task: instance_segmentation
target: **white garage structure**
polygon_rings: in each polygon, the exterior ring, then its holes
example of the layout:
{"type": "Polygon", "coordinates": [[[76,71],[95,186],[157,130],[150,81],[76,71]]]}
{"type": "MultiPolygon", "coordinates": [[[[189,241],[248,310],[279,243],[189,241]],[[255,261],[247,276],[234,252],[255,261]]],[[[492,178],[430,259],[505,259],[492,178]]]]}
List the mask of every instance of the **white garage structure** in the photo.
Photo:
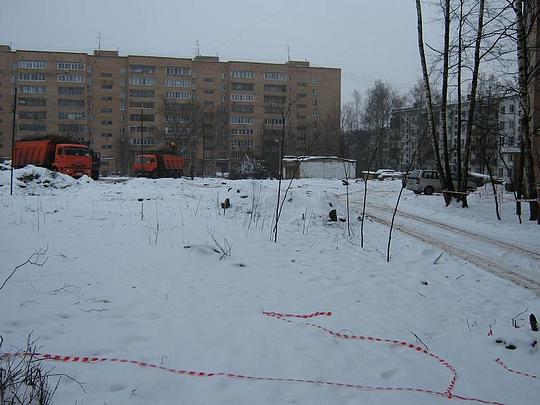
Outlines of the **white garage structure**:
{"type": "Polygon", "coordinates": [[[339,158],[334,156],[307,156],[303,157],[285,156],[283,159],[283,178],[317,178],[336,179],[355,178],[356,172],[356,160],[339,158]]]}

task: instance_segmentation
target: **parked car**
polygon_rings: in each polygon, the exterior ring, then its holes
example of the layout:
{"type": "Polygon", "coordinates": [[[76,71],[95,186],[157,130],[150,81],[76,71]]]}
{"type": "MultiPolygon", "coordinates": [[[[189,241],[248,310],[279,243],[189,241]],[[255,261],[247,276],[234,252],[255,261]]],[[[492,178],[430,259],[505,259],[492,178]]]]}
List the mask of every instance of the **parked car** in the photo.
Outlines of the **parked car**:
{"type": "Polygon", "coordinates": [[[377,174],[377,179],[381,181],[388,179],[395,180],[393,179],[398,179],[402,178],[403,174],[394,170],[385,169],[381,169],[376,172],[377,174]]]}
{"type": "MultiPolygon", "coordinates": [[[[417,194],[425,193],[423,194],[429,195],[442,192],[438,170],[413,170],[408,175],[406,180],[406,188],[417,194]]],[[[484,180],[479,177],[469,175],[467,179],[467,189],[472,191],[484,185],[484,180]]],[[[457,186],[457,175],[452,174],[454,185],[457,186]]]]}

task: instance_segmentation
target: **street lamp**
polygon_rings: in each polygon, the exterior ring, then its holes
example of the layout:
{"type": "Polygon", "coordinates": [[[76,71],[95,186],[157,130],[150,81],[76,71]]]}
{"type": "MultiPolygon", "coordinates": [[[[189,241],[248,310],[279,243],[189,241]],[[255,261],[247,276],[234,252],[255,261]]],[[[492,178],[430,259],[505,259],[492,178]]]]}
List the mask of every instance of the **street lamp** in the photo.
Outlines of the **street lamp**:
{"type": "Polygon", "coordinates": [[[15,72],[14,81],[14,91],[12,123],[12,129],[11,152],[11,174],[10,191],[10,195],[13,195],[14,170],[14,160],[15,144],[16,124],[16,120],[17,98],[17,72],[15,72]]]}

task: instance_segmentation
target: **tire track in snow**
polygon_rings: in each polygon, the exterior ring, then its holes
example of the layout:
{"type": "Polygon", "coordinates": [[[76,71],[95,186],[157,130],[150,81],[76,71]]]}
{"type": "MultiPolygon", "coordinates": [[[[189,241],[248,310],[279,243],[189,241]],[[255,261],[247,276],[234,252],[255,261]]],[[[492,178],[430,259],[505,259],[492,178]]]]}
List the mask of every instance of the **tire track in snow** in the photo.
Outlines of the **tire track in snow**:
{"type": "MultiPolygon", "coordinates": [[[[536,295],[540,296],[540,282],[524,275],[519,272],[526,273],[526,270],[518,266],[514,266],[515,271],[509,270],[507,266],[485,256],[471,250],[465,249],[469,244],[464,240],[460,240],[460,245],[459,247],[448,240],[443,240],[432,234],[427,235],[425,230],[416,229],[412,226],[394,222],[394,228],[407,235],[420,240],[427,244],[438,247],[451,255],[462,259],[473,264],[482,269],[521,286],[533,291],[536,295]]],[[[369,210],[365,214],[376,222],[387,226],[391,226],[391,220],[382,217],[369,210]]],[[[454,232],[460,232],[459,228],[449,227],[447,228],[439,227],[442,229],[454,232]]],[[[472,239],[478,242],[478,239],[464,232],[463,237],[472,239]]],[[[491,238],[487,238],[481,242],[492,244],[491,238]]],[[[476,234],[470,233],[482,238],[482,235],[476,234]]],[[[398,217],[403,213],[398,211],[398,217]]],[[[416,221],[420,223],[425,221],[416,221]]],[[[501,244],[506,245],[502,241],[501,244]]]]}
{"type": "MultiPolygon", "coordinates": [[[[462,235],[464,235],[470,238],[483,242],[492,244],[512,253],[516,253],[522,255],[524,254],[534,260],[538,261],[539,268],[540,266],[540,253],[535,252],[524,247],[511,243],[498,240],[486,235],[481,234],[437,221],[429,219],[410,213],[398,210],[398,217],[403,217],[430,225],[462,235]]],[[[377,204],[370,203],[369,205],[376,208],[391,214],[393,213],[393,208],[377,204]]]]}

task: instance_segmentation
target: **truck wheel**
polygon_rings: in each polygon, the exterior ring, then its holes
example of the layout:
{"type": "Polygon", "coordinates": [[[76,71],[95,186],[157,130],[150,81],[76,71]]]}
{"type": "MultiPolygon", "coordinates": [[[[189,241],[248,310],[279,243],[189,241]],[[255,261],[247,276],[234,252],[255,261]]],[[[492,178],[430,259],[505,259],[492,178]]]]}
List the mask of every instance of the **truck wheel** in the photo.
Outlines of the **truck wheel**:
{"type": "Polygon", "coordinates": [[[427,186],[424,190],[424,194],[427,195],[432,195],[434,191],[434,188],[431,186],[427,186]]]}
{"type": "Polygon", "coordinates": [[[421,194],[421,192],[416,190],[413,190],[413,193],[417,195],[421,194]]]}

